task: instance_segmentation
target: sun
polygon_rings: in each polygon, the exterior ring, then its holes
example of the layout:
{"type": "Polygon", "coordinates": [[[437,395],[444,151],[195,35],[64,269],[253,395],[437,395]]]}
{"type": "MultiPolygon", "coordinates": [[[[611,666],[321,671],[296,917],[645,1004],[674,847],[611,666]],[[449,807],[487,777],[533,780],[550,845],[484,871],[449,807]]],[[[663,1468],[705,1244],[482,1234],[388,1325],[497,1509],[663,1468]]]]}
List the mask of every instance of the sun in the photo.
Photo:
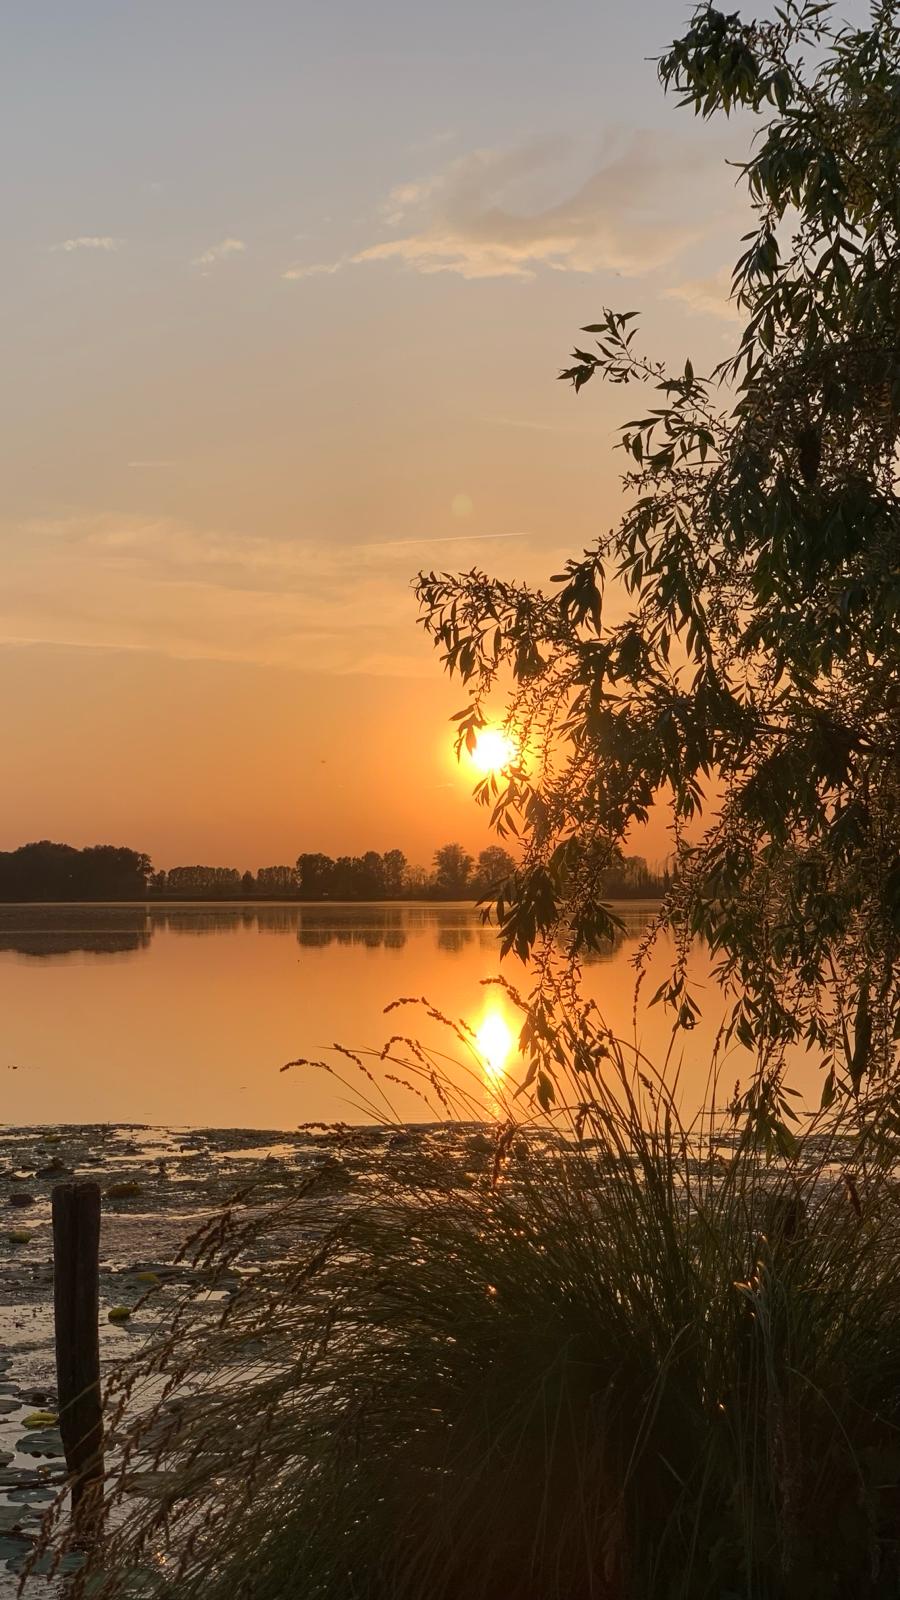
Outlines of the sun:
{"type": "Polygon", "coordinates": [[[497,773],[510,766],[519,754],[514,742],[502,729],[486,727],[477,733],[472,755],[473,764],[484,774],[497,773]]]}

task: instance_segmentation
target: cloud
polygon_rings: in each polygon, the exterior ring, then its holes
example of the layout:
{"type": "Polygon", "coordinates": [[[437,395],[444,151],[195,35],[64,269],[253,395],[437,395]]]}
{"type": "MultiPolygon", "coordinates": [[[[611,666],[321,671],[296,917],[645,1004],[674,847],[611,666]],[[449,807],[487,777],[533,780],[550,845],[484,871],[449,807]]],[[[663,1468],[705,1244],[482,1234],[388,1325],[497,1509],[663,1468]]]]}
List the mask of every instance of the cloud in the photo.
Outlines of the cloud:
{"type": "Polygon", "coordinates": [[[503,277],[530,279],[542,270],[592,273],[604,269],[632,277],[665,265],[710,226],[695,219],[710,208],[692,204],[692,195],[709,172],[712,159],[721,166],[720,152],[641,132],[610,138],[600,161],[586,177],[575,175],[577,151],[569,140],[549,139],[506,150],[484,149],[469,153],[427,177],[393,186],[383,211],[391,227],[405,229],[398,236],[376,241],[329,264],[291,269],[296,279],[354,264],[395,262],[422,274],[453,273],[468,279],[503,277]]]}
{"type": "Polygon", "coordinates": [[[344,260],[331,263],[323,263],[306,266],[294,266],[286,270],[282,275],[283,279],[287,281],[298,281],[317,276],[326,275],[332,275],[340,271],[345,264],[344,260]]]}
{"type": "Polygon", "coordinates": [[[396,185],[389,193],[387,201],[383,209],[385,221],[391,226],[398,226],[410,210],[421,205],[432,197],[441,186],[443,179],[440,174],[423,180],[396,185]]]}
{"type": "Polygon", "coordinates": [[[209,266],[236,254],[240,254],[246,251],[246,242],[236,237],[226,237],[193,259],[191,264],[195,266],[209,266]]]}
{"type": "Polygon", "coordinates": [[[83,235],[67,239],[51,247],[54,252],[71,253],[82,250],[90,250],[108,252],[116,252],[125,243],[124,239],[112,236],[92,236],[83,235]]]}
{"type": "Polygon", "coordinates": [[[680,301],[697,314],[715,317],[730,322],[741,321],[741,311],[730,297],[732,278],[731,269],[724,267],[708,278],[689,280],[671,287],[665,291],[665,297],[680,301]]]}
{"type": "MultiPolygon", "coordinates": [[[[339,542],[325,537],[292,539],[200,529],[175,520],[102,515],[31,522],[0,528],[4,556],[0,606],[0,646],[30,643],[148,652],[175,659],[248,662],[328,673],[418,674],[429,671],[430,657],[415,626],[416,609],[409,577],[430,559],[430,547],[452,541],[427,534],[375,541],[339,542]]],[[[454,564],[476,564],[485,535],[454,536],[454,564]]],[[[517,573],[522,571],[526,535],[509,536],[517,573]]]]}

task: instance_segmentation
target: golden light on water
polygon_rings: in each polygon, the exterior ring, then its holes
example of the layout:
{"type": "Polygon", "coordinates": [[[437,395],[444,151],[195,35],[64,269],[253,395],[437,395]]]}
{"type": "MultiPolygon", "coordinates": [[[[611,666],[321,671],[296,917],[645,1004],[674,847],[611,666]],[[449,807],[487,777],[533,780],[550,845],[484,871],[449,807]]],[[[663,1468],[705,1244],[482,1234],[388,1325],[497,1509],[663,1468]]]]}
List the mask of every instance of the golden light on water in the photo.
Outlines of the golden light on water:
{"type": "Polygon", "coordinates": [[[489,1079],[496,1080],[502,1078],[515,1046],[515,1039],[513,1031],[500,1011],[492,1011],[485,1016],[475,1034],[475,1043],[484,1063],[485,1074],[489,1079]]]}
{"type": "Polygon", "coordinates": [[[518,751],[514,741],[500,728],[485,727],[478,732],[472,754],[472,759],[477,768],[484,774],[499,772],[510,765],[517,757],[518,751]]]}

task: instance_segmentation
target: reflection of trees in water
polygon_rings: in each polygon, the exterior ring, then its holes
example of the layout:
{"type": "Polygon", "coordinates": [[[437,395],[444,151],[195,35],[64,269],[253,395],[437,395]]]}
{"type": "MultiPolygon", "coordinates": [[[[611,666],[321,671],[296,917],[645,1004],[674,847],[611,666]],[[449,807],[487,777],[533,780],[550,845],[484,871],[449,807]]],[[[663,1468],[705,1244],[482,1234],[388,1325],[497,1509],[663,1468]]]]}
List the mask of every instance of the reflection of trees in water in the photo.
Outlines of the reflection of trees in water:
{"type": "MultiPolygon", "coordinates": [[[[306,905],[269,904],[169,906],[75,905],[0,906],[0,950],[35,957],[84,952],[98,954],[134,954],[148,948],[155,934],[210,935],[253,931],[283,936],[293,934],[301,947],[311,950],[339,947],[402,952],[410,939],[432,940],[440,953],[454,956],[473,946],[492,952],[497,950],[497,930],[472,908],[439,904],[332,904],[320,902],[306,905]]],[[[644,932],[653,913],[649,908],[616,907],[626,930],[587,960],[594,962],[610,961],[625,941],[636,941],[644,932]]]]}
{"type": "Polygon", "coordinates": [[[656,913],[656,908],[636,907],[619,904],[613,907],[624,927],[618,931],[597,950],[585,953],[581,959],[583,965],[591,965],[611,961],[626,943],[637,943],[648,929],[656,913]]]}
{"type": "Polygon", "coordinates": [[[0,908],[0,950],[36,958],[82,953],[109,955],[135,953],[149,946],[152,936],[149,918],[142,907],[47,904],[0,908]]]}
{"type": "Polygon", "coordinates": [[[154,932],[158,928],[177,934],[212,934],[253,927],[256,921],[256,914],[252,908],[205,909],[190,908],[160,911],[153,909],[152,918],[154,932]]]}
{"type": "Polygon", "coordinates": [[[376,949],[403,950],[410,937],[434,936],[437,947],[443,953],[455,954],[476,941],[483,947],[493,949],[496,944],[496,930],[483,925],[479,915],[475,917],[471,909],[447,908],[437,905],[393,906],[330,905],[320,903],[292,909],[298,943],[305,948],[322,949],[332,945],[376,949]]]}
{"type": "Polygon", "coordinates": [[[0,951],[8,951],[36,958],[81,953],[108,955],[136,952],[149,947],[152,937],[150,930],[130,932],[121,931],[95,932],[88,930],[23,930],[19,932],[0,931],[0,951]]]}
{"type": "Polygon", "coordinates": [[[474,930],[457,927],[447,927],[437,929],[437,946],[441,951],[449,953],[459,953],[464,947],[472,942],[474,937],[474,930]]]}
{"type": "Polygon", "coordinates": [[[361,947],[372,950],[382,948],[402,951],[408,939],[407,919],[403,910],[392,906],[342,906],[326,907],[320,904],[315,906],[293,908],[293,917],[298,943],[305,948],[320,949],[333,945],[344,947],[361,947]]]}

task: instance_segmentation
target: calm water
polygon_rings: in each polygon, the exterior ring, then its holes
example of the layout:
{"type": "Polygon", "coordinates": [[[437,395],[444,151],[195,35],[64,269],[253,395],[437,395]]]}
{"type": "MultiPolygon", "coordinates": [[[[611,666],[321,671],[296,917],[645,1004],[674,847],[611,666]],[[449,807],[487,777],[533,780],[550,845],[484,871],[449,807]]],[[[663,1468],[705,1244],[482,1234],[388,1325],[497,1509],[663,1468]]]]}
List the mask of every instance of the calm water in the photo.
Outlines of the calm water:
{"type": "MultiPolygon", "coordinates": [[[[503,1008],[498,992],[482,985],[500,971],[495,936],[471,905],[242,905],[173,906],[120,905],[0,906],[0,1123],[127,1121],[229,1127],[287,1128],[309,1120],[373,1121],[333,1078],[311,1068],[280,1073],[282,1063],[297,1056],[321,1056],[335,1041],[352,1048],[379,1047],[397,1028],[437,1042],[437,1030],[409,1012],[384,1017],[384,1007],[399,996],[424,995],[438,1008],[476,1028],[503,1008]]],[[[586,980],[615,1031],[631,1036],[634,987],[632,957],[651,908],[621,907],[629,932],[616,949],[587,969],[586,980]]],[[[679,1046],[686,1095],[702,1093],[711,1042],[722,1015],[722,1002],[710,985],[704,1023],[679,1046]]],[[[660,1009],[640,1009],[637,1020],[640,1042],[653,1060],[661,1060],[669,1040],[669,1024],[660,1009]]],[[[664,948],[657,953],[645,991],[651,994],[667,961],[664,948]]],[[[393,1091],[402,1114],[428,1116],[412,1099],[393,1091]]],[[[512,982],[523,983],[523,968],[511,959],[504,967],[512,982]]],[[[742,1068],[737,1055],[728,1067],[729,1087],[742,1068]]],[[[708,978],[698,955],[698,979],[708,978]]]]}

